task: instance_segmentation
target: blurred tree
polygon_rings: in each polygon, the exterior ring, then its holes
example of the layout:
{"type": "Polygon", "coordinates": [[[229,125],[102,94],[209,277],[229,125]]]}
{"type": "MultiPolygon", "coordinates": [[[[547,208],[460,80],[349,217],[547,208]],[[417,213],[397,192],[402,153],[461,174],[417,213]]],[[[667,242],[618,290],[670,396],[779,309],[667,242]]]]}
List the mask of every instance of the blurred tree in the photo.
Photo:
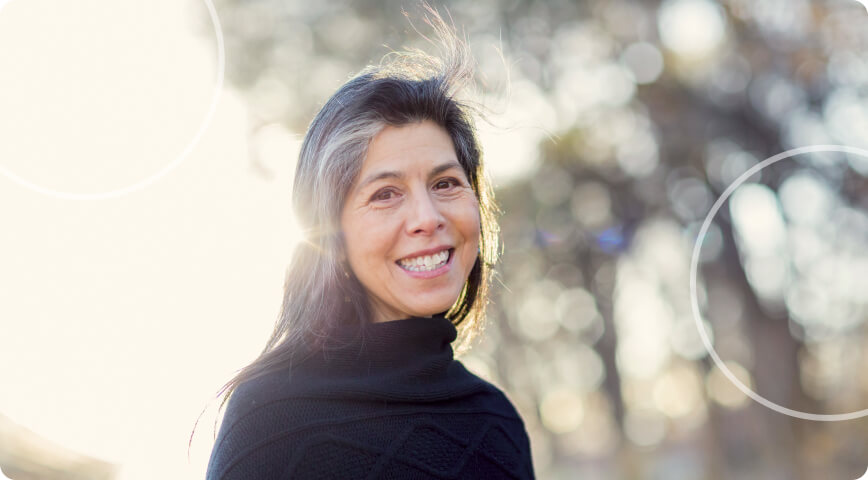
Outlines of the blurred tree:
{"type": "MultiPolygon", "coordinates": [[[[766,157],[796,146],[837,143],[868,149],[868,15],[856,1],[665,0],[661,2],[504,0],[444,2],[477,51],[483,87],[501,86],[507,69],[485,49],[500,44],[512,64],[511,81],[517,93],[509,107],[552,134],[539,144],[538,160],[517,158],[530,166],[528,175],[498,181],[505,249],[500,276],[502,284],[485,340],[467,356],[467,363],[507,389],[522,409],[532,436],[540,478],[573,478],[582,473],[609,478],[854,478],[862,474],[868,427],[864,419],[825,425],[789,418],[749,401],[724,378],[706,353],[692,320],[688,288],[690,250],[701,223],[717,197],[740,175],[766,157]]],[[[854,154],[804,154],[772,165],[749,180],[761,190],[749,190],[718,213],[700,251],[700,302],[716,350],[732,371],[759,394],[783,406],[811,413],[838,413],[868,408],[867,297],[856,285],[868,272],[867,157],[854,154]]],[[[327,2],[217,0],[226,38],[228,79],[249,95],[252,131],[274,122],[300,134],[325,99],[352,73],[396,47],[425,45],[394,3],[369,0],[327,2]]]]}

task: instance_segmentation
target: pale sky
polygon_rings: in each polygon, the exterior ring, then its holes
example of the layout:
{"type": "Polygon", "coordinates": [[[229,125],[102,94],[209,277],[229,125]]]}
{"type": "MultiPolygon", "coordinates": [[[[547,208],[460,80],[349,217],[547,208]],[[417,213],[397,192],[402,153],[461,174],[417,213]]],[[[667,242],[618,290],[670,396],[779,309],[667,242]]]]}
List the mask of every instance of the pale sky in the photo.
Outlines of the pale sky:
{"type": "Polygon", "coordinates": [[[119,189],[146,178],[177,159],[204,121],[217,80],[216,41],[190,34],[195,9],[206,15],[204,2],[167,0],[0,1],[0,170],[0,251],[0,413],[60,445],[121,465],[121,480],[202,478],[209,453],[212,416],[204,416],[188,464],[187,441],[196,417],[231,373],[253,358],[265,342],[279,308],[285,269],[296,237],[288,200],[298,140],[276,126],[262,148],[277,176],[269,181],[255,175],[248,158],[247,107],[229,86],[223,89],[215,115],[197,145],[179,166],[140,191],[102,200],[70,200],[39,193],[9,178],[8,172],[45,189],[74,193],[97,193],[119,189]]]}
{"type": "MultiPolygon", "coordinates": [[[[120,480],[202,478],[211,446],[215,402],[203,418],[188,463],[187,442],[197,416],[234,371],[251,361],[265,343],[279,310],[286,267],[298,235],[291,213],[291,183],[300,137],[277,125],[267,126],[254,135],[249,133],[248,110],[240,94],[224,83],[214,115],[206,122],[219,85],[217,31],[206,23],[202,35],[192,32],[209,14],[204,0],[80,0],[73,3],[43,0],[0,0],[0,265],[0,414],[62,446],[121,465],[120,480]],[[254,149],[274,175],[270,180],[257,175],[248,156],[254,149]],[[150,179],[146,187],[100,200],[69,199],[122,191],[150,179]]],[[[512,117],[495,129],[481,123],[480,133],[497,184],[519,177],[536,163],[535,145],[544,135],[543,128],[530,128],[514,118],[553,116],[543,110],[524,111],[545,102],[523,82],[515,83],[512,117]]]]}

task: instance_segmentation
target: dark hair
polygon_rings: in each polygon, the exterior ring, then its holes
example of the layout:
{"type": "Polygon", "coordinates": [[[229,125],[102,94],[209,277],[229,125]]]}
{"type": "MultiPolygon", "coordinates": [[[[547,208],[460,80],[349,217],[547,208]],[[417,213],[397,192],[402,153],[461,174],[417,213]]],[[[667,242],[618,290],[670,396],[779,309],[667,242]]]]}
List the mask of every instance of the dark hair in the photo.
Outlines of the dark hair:
{"type": "Polygon", "coordinates": [[[236,374],[222,389],[223,404],[240,384],[250,379],[287,366],[300,355],[320,349],[335,327],[349,320],[364,323],[372,320],[365,292],[354,276],[342,267],[342,245],[339,221],[343,203],[361,168],[370,140],[386,126],[398,126],[429,120],[444,128],[451,138],[459,161],[478,199],[481,223],[478,258],[459,297],[446,316],[459,328],[460,347],[464,347],[478,331],[484,317],[492,268],[497,258],[499,233],[492,190],[483,173],[483,164],[469,105],[457,99],[457,94],[473,78],[472,59],[466,45],[432,8],[426,7],[428,12],[425,21],[436,30],[443,55],[439,58],[414,50],[391,54],[387,62],[367,68],[339,88],[313,119],[302,144],[294,179],[293,204],[298,222],[305,232],[305,240],[296,247],[285,282],[282,308],[271,336],[259,357],[236,374]]]}

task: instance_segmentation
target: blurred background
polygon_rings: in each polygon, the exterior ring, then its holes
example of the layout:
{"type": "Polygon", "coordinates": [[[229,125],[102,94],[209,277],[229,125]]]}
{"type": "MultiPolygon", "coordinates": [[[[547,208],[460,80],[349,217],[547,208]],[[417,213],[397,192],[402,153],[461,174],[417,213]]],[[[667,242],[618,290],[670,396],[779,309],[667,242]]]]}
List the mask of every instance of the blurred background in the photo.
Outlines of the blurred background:
{"type": "MultiPolygon", "coordinates": [[[[353,73],[403,45],[428,49],[418,3],[376,1],[214,0],[220,27],[204,1],[89,1],[0,0],[0,241],[0,468],[11,479],[99,479],[202,478],[212,443],[218,387],[261,350],[279,309],[286,266],[298,236],[288,204],[295,158],[307,124],[329,95],[353,73]],[[75,201],[76,196],[118,191],[169,167],[173,169],[138,191],[99,201],[75,201]],[[203,413],[188,458],[187,445],[194,422],[203,413]]],[[[691,311],[690,258],[702,222],[722,192],[755,164],[791,148],[825,143],[868,149],[868,10],[856,0],[703,0],[623,1],[459,0],[432,3],[466,34],[478,62],[477,100],[491,113],[479,126],[486,160],[501,205],[504,251],[485,334],[462,359],[469,368],[503,388],[522,413],[530,434],[537,477],[548,479],[856,479],[868,467],[868,418],[825,423],[786,416],[747,398],[709,357],[691,311]]],[[[868,409],[868,197],[868,154],[821,151],[787,157],[754,174],[723,203],[700,245],[697,287],[702,326],[727,369],[749,389],[782,407],[810,414],[844,414],[868,409]]]]}

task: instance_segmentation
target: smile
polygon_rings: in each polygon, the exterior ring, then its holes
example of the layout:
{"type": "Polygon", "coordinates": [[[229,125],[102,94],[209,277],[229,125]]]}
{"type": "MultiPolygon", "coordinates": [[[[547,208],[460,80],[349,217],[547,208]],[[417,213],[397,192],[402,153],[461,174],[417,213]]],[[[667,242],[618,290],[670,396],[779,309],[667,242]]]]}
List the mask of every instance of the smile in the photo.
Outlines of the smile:
{"type": "Polygon", "coordinates": [[[403,269],[414,272],[426,272],[435,270],[444,266],[448,263],[452,250],[453,249],[446,249],[434,254],[408,258],[405,258],[397,261],[398,265],[403,269]]]}

